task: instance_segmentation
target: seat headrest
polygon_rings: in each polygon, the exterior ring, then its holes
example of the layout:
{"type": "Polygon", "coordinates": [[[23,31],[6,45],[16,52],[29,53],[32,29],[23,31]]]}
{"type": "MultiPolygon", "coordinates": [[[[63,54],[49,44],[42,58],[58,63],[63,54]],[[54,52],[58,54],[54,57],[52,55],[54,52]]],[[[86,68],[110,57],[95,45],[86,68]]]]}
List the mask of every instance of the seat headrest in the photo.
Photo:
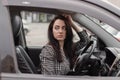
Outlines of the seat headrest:
{"type": "Polygon", "coordinates": [[[16,16],[13,16],[12,20],[12,24],[14,37],[15,38],[19,35],[22,25],[22,20],[20,16],[18,15],[14,15],[16,16]]]}

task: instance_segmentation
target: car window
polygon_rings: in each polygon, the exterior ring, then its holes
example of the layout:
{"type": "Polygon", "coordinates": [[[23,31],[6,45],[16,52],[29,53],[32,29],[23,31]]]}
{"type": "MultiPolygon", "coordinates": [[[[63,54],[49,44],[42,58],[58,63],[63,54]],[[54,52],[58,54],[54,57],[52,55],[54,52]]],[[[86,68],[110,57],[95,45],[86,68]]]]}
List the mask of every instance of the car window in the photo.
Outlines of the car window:
{"type": "MultiPolygon", "coordinates": [[[[23,27],[25,35],[26,42],[27,46],[44,46],[48,41],[47,32],[50,21],[54,18],[55,14],[46,13],[40,12],[36,12],[22,11],[21,14],[23,23],[23,27]]],[[[93,21],[99,25],[106,31],[118,40],[120,41],[120,31],[119,31],[113,27],[99,20],[94,18],[87,15],[86,16],[88,17],[93,20],[93,21]]],[[[73,31],[74,35],[73,41],[76,42],[80,39],[79,38],[77,34],[75,34],[77,33],[73,31]]],[[[91,35],[91,32],[87,30],[88,34],[91,35]]],[[[78,25],[77,22],[76,24],[78,25]]]]}
{"type": "MultiPolygon", "coordinates": [[[[39,12],[32,12],[22,11],[21,13],[23,25],[24,33],[25,33],[25,37],[27,45],[28,46],[44,46],[48,41],[47,32],[50,21],[54,18],[55,14],[51,14],[39,12]]],[[[75,31],[73,31],[73,35],[74,35],[73,41],[76,42],[80,39],[79,38],[75,31]]],[[[76,21],[76,25],[78,25],[77,23],[76,21]]]]}
{"type": "Polygon", "coordinates": [[[35,12],[31,12],[23,11],[21,12],[22,18],[24,31],[26,40],[27,46],[41,46],[45,45],[48,41],[47,36],[47,29],[51,20],[53,19],[55,15],[46,13],[35,12]]]}

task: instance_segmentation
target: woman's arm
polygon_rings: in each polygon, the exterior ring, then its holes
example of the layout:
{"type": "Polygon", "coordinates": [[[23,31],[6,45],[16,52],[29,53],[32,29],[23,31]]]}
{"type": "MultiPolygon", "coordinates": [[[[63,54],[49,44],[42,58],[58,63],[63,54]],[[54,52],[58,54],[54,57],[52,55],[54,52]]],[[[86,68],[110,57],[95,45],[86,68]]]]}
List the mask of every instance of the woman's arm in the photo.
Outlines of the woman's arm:
{"type": "Polygon", "coordinates": [[[84,31],[78,32],[77,33],[80,39],[81,40],[75,43],[77,48],[77,49],[81,49],[82,48],[86,45],[88,44],[89,40],[89,38],[87,34],[86,30],[82,30],[84,31]]]}
{"type": "Polygon", "coordinates": [[[69,19],[68,20],[68,21],[73,29],[75,30],[78,35],[80,39],[81,40],[77,42],[76,44],[77,48],[78,46],[80,50],[82,48],[89,42],[89,38],[87,33],[85,29],[84,31],[83,28],[82,28],[74,23],[74,22],[71,16],[69,15],[64,16],[69,19]]]}
{"type": "Polygon", "coordinates": [[[67,18],[69,23],[74,30],[78,33],[84,30],[82,29],[84,28],[82,28],[75,24],[71,16],[69,15],[65,17],[67,18]]]}

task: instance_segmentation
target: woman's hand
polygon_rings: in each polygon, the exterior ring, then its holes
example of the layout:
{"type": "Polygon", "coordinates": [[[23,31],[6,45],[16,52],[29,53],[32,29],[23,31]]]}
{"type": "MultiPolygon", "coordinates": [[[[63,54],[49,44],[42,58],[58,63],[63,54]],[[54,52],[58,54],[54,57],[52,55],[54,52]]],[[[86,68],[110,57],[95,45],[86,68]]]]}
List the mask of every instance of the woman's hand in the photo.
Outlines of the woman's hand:
{"type": "Polygon", "coordinates": [[[68,23],[72,26],[73,26],[74,22],[71,16],[72,15],[69,15],[63,14],[64,17],[68,19],[68,23]]]}
{"type": "Polygon", "coordinates": [[[71,16],[72,15],[63,14],[63,16],[65,16],[68,20],[68,22],[71,26],[76,32],[79,32],[83,30],[82,28],[75,24],[71,16]]]}

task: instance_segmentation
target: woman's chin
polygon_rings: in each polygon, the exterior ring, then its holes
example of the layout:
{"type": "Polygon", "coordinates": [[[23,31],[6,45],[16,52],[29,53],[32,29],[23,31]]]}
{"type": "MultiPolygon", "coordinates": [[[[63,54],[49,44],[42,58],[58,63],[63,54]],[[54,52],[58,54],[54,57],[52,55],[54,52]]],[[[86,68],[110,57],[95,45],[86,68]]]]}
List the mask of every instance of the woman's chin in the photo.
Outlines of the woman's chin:
{"type": "Polygon", "coordinates": [[[63,38],[59,38],[56,40],[60,41],[64,41],[64,39],[63,38]]]}

